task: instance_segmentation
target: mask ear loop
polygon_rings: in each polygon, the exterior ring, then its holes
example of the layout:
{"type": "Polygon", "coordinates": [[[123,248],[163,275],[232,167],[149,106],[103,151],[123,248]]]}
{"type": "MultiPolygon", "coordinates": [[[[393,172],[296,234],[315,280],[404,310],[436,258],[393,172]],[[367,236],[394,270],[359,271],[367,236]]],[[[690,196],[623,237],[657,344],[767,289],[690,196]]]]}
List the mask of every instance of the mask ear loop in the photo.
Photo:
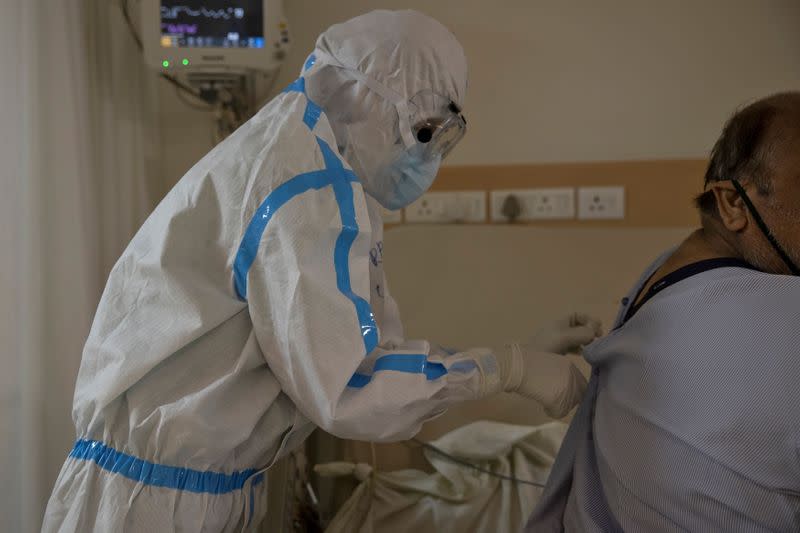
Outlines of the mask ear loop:
{"type": "Polygon", "coordinates": [[[761,231],[789,269],[794,276],[800,276],[800,270],[780,245],[760,215],[741,184],[735,179],[730,180],[746,205],[761,231]]]}
{"type": "Polygon", "coordinates": [[[406,98],[355,68],[349,67],[343,64],[329,54],[317,49],[314,53],[318,63],[323,63],[346,70],[353,78],[364,83],[369,89],[376,93],[395,106],[400,122],[400,134],[406,148],[410,148],[417,143],[409,123],[410,112],[409,108],[409,104],[406,98]]]}

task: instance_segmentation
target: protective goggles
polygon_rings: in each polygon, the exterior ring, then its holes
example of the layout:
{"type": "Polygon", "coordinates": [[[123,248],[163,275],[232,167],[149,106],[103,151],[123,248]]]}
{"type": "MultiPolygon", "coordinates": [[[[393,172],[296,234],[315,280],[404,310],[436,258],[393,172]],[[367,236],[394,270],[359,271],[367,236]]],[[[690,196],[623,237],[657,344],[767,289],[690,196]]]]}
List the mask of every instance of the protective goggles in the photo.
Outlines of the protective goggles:
{"type": "Polygon", "coordinates": [[[408,108],[410,114],[409,123],[414,135],[415,140],[424,147],[423,155],[429,159],[441,155],[441,159],[445,159],[466,133],[467,123],[458,105],[448,98],[429,90],[423,90],[415,95],[409,102],[408,108]]]}

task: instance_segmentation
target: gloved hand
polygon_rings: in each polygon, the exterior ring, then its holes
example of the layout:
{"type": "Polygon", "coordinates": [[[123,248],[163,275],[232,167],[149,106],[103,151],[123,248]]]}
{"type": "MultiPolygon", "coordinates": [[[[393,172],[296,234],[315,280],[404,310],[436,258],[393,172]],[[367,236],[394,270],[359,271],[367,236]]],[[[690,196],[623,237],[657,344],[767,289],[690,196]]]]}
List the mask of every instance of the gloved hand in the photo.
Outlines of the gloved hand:
{"type": "Polygon", "coordinates": [[[495,351],[502,388],[506,392],[515,392],[541,403],[549,417],[558,419],[563,418],[576,405],[581,401],[587,386],[587,381],[581,372],[566,356],[533,350],[529,345],[512,344],[495,351]]]}
{"type": "Polygon", "coordinates": [[[551,418],[562,418],[576,405],[581,401],[588,383],[580,371],[568,358],[558,354],[575,351],[592,340],[601,333],[599,321],[594,320],[585,315],[574,314],[539,330],[528,344],[510,344],[494,351],[498,367],[498,373],[504,392],[515,392],[541,403],[551,418]]]}
{"type": "Polygon", "coordinates": [[[579,354],[583,346],[602,335],[602,327],[600,321],[582,313],[573,313],[546,325],[536,331],[527,344],[539,351],[561,354],[574,353],[579,354]]]}

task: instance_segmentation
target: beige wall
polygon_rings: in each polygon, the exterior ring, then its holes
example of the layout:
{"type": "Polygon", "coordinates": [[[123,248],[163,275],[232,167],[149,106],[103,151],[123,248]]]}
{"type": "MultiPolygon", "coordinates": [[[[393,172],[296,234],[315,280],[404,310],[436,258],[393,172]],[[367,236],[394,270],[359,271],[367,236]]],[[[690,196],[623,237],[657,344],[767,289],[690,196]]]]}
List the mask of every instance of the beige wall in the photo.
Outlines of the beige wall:
{"type": "MultiPolygon", "coordinates": [[[[800,87],[800,0],[548,0],[435,0],[284,0],[295,41],[277,87],[281,87],[294,78],[317,35],[329,25],[373,8],[414,8],[425,11],[450,27],[464,44],[470,63],[470,88],[466,110],[470,124],[469,134],[448,162],[457,165],[704,157],[729,112],[745,101],[778,90],[800,87]]],[[[162,125],[166,148],[165,177],[171,184],[210,148],[209,118],[182,106],[175,98],[172,90],[164,87],[162,125]]]]}
{"type": "Polygon", "coordinates": [[[687,227],[696,225],[699,221],[697,210],[694,205],[694,198],[703,190],[704,176],[708,159],[670,160],[660,160],[577,163],[545,163],[518,165],[485,165],[451,166],[442,168],[432,188],[436,191],[525,189],[530,188],[620,186],[625,188],[625,218],[620,220],[539,220],[531,222],[518,222],[514,224],[528,224],[551,228],[560,227],[599,227],[614,228],[633,227],[638,228],[687,227]]]}

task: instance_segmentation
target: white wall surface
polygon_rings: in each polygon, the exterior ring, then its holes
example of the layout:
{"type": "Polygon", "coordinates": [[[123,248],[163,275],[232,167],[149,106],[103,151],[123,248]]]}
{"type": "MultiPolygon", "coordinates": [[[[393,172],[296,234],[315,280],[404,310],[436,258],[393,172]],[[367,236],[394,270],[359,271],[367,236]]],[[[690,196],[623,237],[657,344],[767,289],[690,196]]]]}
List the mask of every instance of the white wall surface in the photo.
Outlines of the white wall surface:
{"type": "MultiPolygon", "coordinates": [[[[285,0],[285,7],[294,42],[277,87],[285,86],[296,76],[317,35],[330,25],[374,8],[414,8],[432,15],[449,27],[463,43],[470,63],[470,85],[466,109],[470,130],[462,145],[453,154],[447,164],[486,164],[702,157],[708,152],[726,117],[740,104],[779,90],[800,89],[800,0],[605,0],[438,0],[434,2],[417,0],[285,0]]],[[[166,147],[165,178],[171,184],[210,148],[209,118],[180,106],[170,89],[165,89],[162,125],[166,147]]]]}

